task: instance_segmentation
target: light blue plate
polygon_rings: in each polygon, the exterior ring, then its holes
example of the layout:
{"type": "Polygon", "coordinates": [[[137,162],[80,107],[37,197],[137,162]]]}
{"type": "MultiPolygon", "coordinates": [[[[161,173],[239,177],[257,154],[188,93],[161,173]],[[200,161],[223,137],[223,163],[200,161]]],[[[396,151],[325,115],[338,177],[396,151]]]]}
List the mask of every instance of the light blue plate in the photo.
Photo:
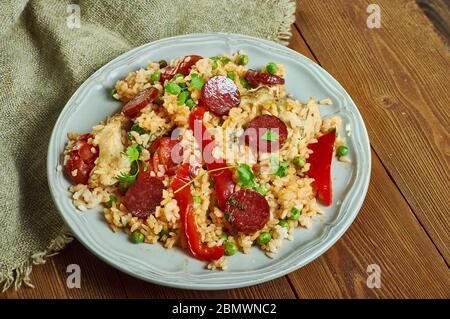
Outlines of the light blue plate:
{"type": "Polygon", "coordinates": [[[242,35],[219,33],[187,35],[169,38],[147,44],[123,54],[101,68],[85,81],[68,102],[59,117],[52,133],[48,152],[47,167],[50,190],[61,215],[78,240],[94,254],[117,269],[144,280],[163,285],[180,288],[213,290],[235,288],[258,284],[284,275],[297,269],[310,262],[322,254],[340,238],[355,218],[363,202],[369,183],[371,168],[371,155],[367,132],[359,111],[350,97],[338,82],[322,68],[304,56],[290,49],[269,41],[242,35]],[[131,243],[123,232],[113,233],[105,221],[100,207],[83,213],[72,206],[69,190],[70,182],[56,167],[61,164],[61,154],[67,141],[67,132],[89,132],[94,125],[120,109],[121,105],[110,98],[111,89],[117,80],[123,78],[130,72],[145,66],[148,60],[171,59],[184,55],[197,54],[207,57],[225,53],[233,53],[239,50],[245,50],[250,58],[249,68],[260,68],[270,61],[284,64],[287,70],[286,83],[288,91],[301,101],[306,101],[311,95],[319,99],[329,97],[335,104],[321,108],[324,117],[339,113],[345,125],[350,125],[350,136],[343,130],[339,133],[346,135],[352,163],[346,164],[334,161],[332,169],[333,185],[333,207],[324,208],[325,216],[316,218],[310,229],[296,229],[293,241],[285,241],[275,260],[268,258],[255,246],[248,256],[240,253],[230,257],[227,271],[211,271],[205,269],[205,263],[192,258],[189,253],[176,248],[166,251],[160,244],[150,245],[136,245],[131,243]]]}

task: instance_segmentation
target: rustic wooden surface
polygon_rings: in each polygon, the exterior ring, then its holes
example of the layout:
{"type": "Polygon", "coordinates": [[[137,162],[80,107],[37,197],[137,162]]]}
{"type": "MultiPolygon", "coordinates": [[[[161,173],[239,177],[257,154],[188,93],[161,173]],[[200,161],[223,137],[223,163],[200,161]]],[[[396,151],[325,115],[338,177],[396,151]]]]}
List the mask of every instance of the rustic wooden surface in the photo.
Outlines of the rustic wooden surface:
{"type": "Polygon", "coordinates": [[[365,202],[358,216],[346,234],[325,254],[301,269],[282,278],[249,288],[211,292],[179,290],[146,283],[119,272],[96,258],[77,242],[72,243],[60,254],[48,260],[45,265],[34,268],[32,278],[37,288],[6,291],[0,298],[273,298],[417,298],[450,298],[450,218],[449,209],[450,187],[449,164],[450,56],[445,44],[448,33],[448,2],[444,0],[418,0],[420,7],[414,0],[378,0],[381,10],[381,29],[369,29],[366,25],[368,0],[299,0],[297,4],[297,12],[290,47],[310,58],[324,67],[346,88],[360,109],[368,129],[372,147],[372,178],[365,202]],[[66,285],[66,266],[72,263],[78,263],[82,270],[82,289],[68,289],[66,285]],[[368,267],[372,263],[381,267],[381,288],[369,289],[366,284],[368,267]]]}

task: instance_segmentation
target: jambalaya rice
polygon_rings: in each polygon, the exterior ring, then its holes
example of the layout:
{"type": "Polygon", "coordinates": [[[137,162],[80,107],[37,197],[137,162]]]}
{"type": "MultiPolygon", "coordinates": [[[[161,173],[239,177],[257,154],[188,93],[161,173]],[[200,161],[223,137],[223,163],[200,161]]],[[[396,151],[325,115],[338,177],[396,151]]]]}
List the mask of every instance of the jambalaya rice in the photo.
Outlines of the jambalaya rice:
{"type": "MultiPolygon", "coordinates": [[[[227,255],[233,255],[237,251],[246,254],[256,245],[273,259],[285,239],[292,240],[295,229],[301,227],[308,228],[321,210],[317,199],[318,187],[312,174],[308,175],[312,165],[310,144],[318,143],[320,137],[339,131],[342,124],[339,117],[322,119],[318,105],[331,105],[331,99],[316,100],[312,98],[303,103],[287,96],[284,84],[285,69],[282,65],[271,63],[257,72],[245,68],[245,52],[209,58],[193,56],[179,58],[166,66],[164,62],[149,62],[147,67],[128,74],[126,78],[117,82],[112,97],[124,103],[124,108],[93,128],[89,134],[81,135],[71,132],[64,154],[64,164],[67,175],[75,183],[70,188],[74,204],[81,212],[102,204],[105,219],[115,233],[121,228],[135,242],[160,243],[170,250],[175,244],[192,251],[192,244],[183,221],[184,211],[180,208],[173,182],[181,170],[161,154],[161,139],[170,136],[180,146],[182,162],[189,163],[204,156],[190,122],[190,114],[203,107],[207,109],[202,118],[206,129],[213,137],[214,143],[210,152],[214,160],[225,160],[226,164],[221,169],[231,171],[230,180],[238,200],[246,191],[256,198],[255,193],[268,203],[268,219],[257,215],[263,204],[249,204],[256,215],[237,204],[237,212],[248,217],[231,216],[220,202],[220,194],[216,193],[217,180],[208,165],[203,165],[186,186],[190,191],[195,224],[202,245],[220,253],[209,260],[208,269],[227,269],[227,255]],[[260,152],[258,147],[252,147],[244,137],[251,122],[257,118],[256,125],[265,119],[285,123],[266,128],[263,137],[267,142],[280,142],[280,148],[260,152]],[[157,190],[140,190],[136,185],[145,173],[151,181],[158,181],[157,190]],[[149,204],[148,193],[158,199],[151,209],[134,211],[141,204],[131,203],[129,198],[136,198],[149,204]],[[152,98],[141,101],[138,95],[143,92],[153,92],[152,98]],[[218,90],[219,105],[206,90],[218,90]],[[240,224],[245,223],[252,224],[254,220],[264,222],[261,226],[240,224]],[[286,137],[282,133],[284,126],[287,130],[286,137]],[[232,93],[227,92],[231,85],[232,93]]],[[[338,136],[334,141],[333,154],[343,161],[348,161],[345,140],[338,136]]],[[[230,208],[230,195],[226,203],[230,208]]]]}

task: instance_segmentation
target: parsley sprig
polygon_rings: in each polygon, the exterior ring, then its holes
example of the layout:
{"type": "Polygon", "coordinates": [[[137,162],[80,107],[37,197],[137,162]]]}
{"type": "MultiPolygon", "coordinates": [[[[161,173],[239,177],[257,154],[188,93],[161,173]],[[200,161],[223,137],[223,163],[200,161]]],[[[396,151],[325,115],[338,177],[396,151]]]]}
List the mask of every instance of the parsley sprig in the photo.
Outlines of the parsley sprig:
{"type": "Polygon", "coordinates": [[[174,191],[174,194],[177,193],[186,187],[195,182],[195,180],[196,180],[209,173],[228,169],[237,168],[237,166],[231,165],[229,166],[227,166],[209,170],[206,171],[196,177],[191,179],[190,181],[185,183],[185,184],[174,191]]]}
{"type": "Polygon", "coordinates": [[[288,175],[289,163],[286,161],[280,161],[278,157],[275,155],[271,155],[270,160],[272,171],[273,174],[280,177],[284,177],[288,175]]]}
{"type": "Polygon", "coordinates": [[[123,172],[116,176],[119,182],[119,187],[123,192],[130,187],[136,181],[140,168],[140,161],[139,159],[140,153],[143,149],[142,145],[136,144],[128,147],[125,152],[126,155],[131,164],[130,173],[125,173],[123,172]]]}
{"type": "Polygon", "coordinates": [[[256,182],[256,178],[251,168],[248,164],[240,164],[237,169],[238,175],[238,184],[243,187],[247,188],[251,188],[258,192],[259,193],[264,196],[267,192],[267,188],[263,185],[258,185],[256,182]]]}

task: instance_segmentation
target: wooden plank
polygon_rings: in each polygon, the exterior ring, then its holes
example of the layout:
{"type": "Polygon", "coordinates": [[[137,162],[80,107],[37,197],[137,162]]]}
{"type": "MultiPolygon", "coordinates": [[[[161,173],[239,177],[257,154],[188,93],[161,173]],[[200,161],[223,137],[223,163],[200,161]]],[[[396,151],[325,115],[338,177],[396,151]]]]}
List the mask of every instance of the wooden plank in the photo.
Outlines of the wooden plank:
{"type": "Polygon", "coordinates": [[[127,298],[126,294],[119,277],[118,271],[103,262],[88,251],[78,242],[75,241],[70,244],[59,254],[49,259],[46,264],[34,267],[31,277],[36,288],[23,288],[17,291],[13,289],[8,290],[5,294],[7,298],[108,298],[127,298]],[[66,267],[71,264],[76,264],[80,266],[81,274],[81,288],[68,288],[66,283],[68,275],[66,267]]]}
{"type": "Polygon", "coordinates": [[[436,30],[443,40],[448,48],[450,43],[450,2],[447,0],[416,0],[419,6],[430,20],[434,26],[436,30]]]}
{"type": "MultiPolygon", "coordinates": [[[[407,203],[387,173],[376,153],[372,152],[373,163],[371,184],[364,204],[356,220],[347,232],[326,254],[299,270],[289,275],[292,284],[300,298],[371,298],[378,297],[395,298],[406,297],[411,298],[450,297],[450,271],[434,245],[414,216],[407,203]],[[372,289],[367,286],[366,281],[369,274],[366,271],[369,264],[378,264],[381,269],[381,289],[372,289]]],[[[291,48],[314,59],[313,55],[300,37],[294,37],[299,40],[291,42],[291,48]]],[[[299,32],[294,30],[294,36],[299,32]]]]}
{"type": "Polygon", "coordinates": [[[406,202],[390,179],[376,155],[372,152],[373,164],[371,185],[363,206],[357,218],[346,233],[328,252],[318,259],[305,267],[289,275],[297,294],[301,298],[450,298],[450,272],[445,262],[421,226],[417,221],[406,202]],[[366,283],[369,275],[366,271],[370,264],[378,264],[381,271],[381,289],[369,288],[366,283]]]}
{"type": "Polygon", "coordinates": [[[381,29],[369,29],[366,24],[368,5],[373,1],[365,0],[346,1],[342,0],[318,1],[301,1],[297,3],[297,17],[296,24],[320,63],[344,85],[357,104],[366,122],[373,147],[421,223],[448,264],[450,257],[448,246],[450,239],[450,219],[448,215],[448,201],[450,197],[449,140],[450,109],[448,105],[450,98],[449,76],[450,62],[449,53],[429,22],[413,0],[392,1],[384,0],[377,1],[381,9],[381,29]]]}
{"type": "MultiPolygon", "coordinates": [[[[125,274],[121,274],[122,279],[128,296],[131,298],[282,298],[286,299],[295,298],[295,295],[286,277],[281,278],[256,286],[245,288],[220,291],[198,291],[174,289],[151,284],[140,281],[125,274]]],[[[293,36],[290,41],[290,47],[305,53],[305,55],[312,59],[314,58],[310,53],[305,43],[298,32],[295,27],[292,28],[293,36]]]]}
{"type": "Polygon", "coordinates": [[[294,293],[285,276],[284,277],[265,283],[258,285],[244,288],[215,291],[203,291],[176,289],[152,284],[139,280],[125,274],[121,273],[121,278],[129,298],[169,298],[182,299],[189,298],[200,299],[221,298],[242,299],[247,298],[252,299],[256,298],[265,299],[292,299],[296,298],[294,293]]]}

